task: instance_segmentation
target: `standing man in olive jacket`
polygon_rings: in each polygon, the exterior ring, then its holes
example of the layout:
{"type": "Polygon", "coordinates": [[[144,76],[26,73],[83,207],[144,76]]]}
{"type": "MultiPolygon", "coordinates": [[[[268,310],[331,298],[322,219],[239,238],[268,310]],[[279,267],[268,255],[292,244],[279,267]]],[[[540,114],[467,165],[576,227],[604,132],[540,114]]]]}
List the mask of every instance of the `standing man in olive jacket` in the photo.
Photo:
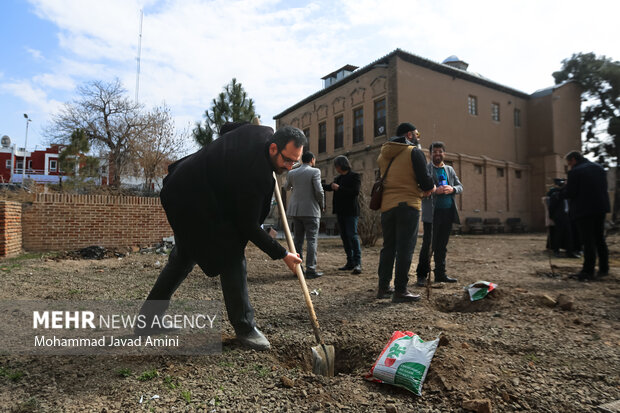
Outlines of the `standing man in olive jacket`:
{"type": "Polygon", "coordinates": [[[421,197],[429,195],[434,189],[434,185],[426,167],[426,159],[422,151],[417,148],[419,133],[412,123],[401,123],[397,129],[397,135],[382,145],[378,160],[381,176],[385,176],[386,170],[390,167],[384,181],[384,189],[381,206],[381,222],[383,234],[383,247],[380,253],[378,272],[379,281],[377,298],[387,298],[392,294],[392,302],[411,302],[420,300],[420,295],[410,293],[407,289],[410,268],[417,238],[421,206],[421,197]],[[390,289],[390,283],[394,272],[394,290],[390,289]]]}
{"type": "Polygon", "coordinates": [[[333,211],[337,216],[340,233],[346,255],[346,264],[338,269],[342,271],[352,270],[352,274],[361,274],[362,270],[361,261],[361,247],[357,231],[358,220],[360,213],[359,201],[358,198],[361,185],[361,178],[359,174],[351,170],[351,164],[346,156],[341,155],[334,158],[334,166],[338,175],[331,184],[322,185],[325,191],[334,191],[333,200],[333,211]]]}
{"type": "MultiPolygon", "coordinates": [[[[172,295],[197,263],[207,276],[219,276],[228,317],[241,344],[259,350],[267,350],[271,344],[256,327],[253,308],[248,299],[245,248],[249,240],[273,259],[282,259],[292,272],[301,259],[289,252],[260,227],[270,210],[275,181],[273,173],[279,174],[290,169],[300,158],[307,140],[301,130],[291,127],[280,128],[275,134],[269,127],[246,124],[226,124],[222,128],[219,138],[197,152],[170,165],[160,197],[168,219],[175,236],[175,246],[141,310],[148,317],[163,314],[172,295]]],[[[148,326],[145,331],[135,331],[139,334],[159,333],[163,331],[149,331],[148,326]]]]}

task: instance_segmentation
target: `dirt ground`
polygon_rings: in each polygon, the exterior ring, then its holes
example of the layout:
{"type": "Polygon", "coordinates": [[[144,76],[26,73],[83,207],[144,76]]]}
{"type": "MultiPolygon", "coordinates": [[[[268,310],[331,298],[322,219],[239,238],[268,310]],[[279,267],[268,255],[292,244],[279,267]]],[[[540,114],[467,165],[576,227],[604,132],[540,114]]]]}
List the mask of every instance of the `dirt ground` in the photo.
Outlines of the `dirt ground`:
{"type": "MultiPolygon", "coordinates": [[[[543,234],[453,236],[449,245],[448,262],[449,275],[459,278],[458,284],[440,285],[418,303],[393,304],[389,299],[375,300],[379,246],[363,249],[363,274],[357,276],[335,270],[345,262],[339,238],[319,241],[319,269],[326,273],[322,278],[308,281],[316,311],[326,343],[336,346],[336,377],[328,378],[311,374],[309,350],[315,343],[299,284],[280,261],[273,261],[254,247],[247,248],[250,293],[258,324],[273,344],[271,351],[259,353],[236,345],[230,324],[224,323],[222,354],[199,356],[0,356],[0,410],[19,412],[132,412],[136,411],[279,412],[413,412],[516,411],[561,412],[594,411],[596,407],[620,399],[620,235],[607,238],[611,252],[611,274],[600,281],[583,283],[567,277],[580,268],[580,260],[555,258],[550,261],[543,234]],[[445,337],[434,355],[421,397],[391,385],[371,383],[363,378],[395,329],[413,331],[425,340],[445,337]],[[483,300],[471,303],[463,299],[463,286],[481,279],[497,283],[499,288],[483,300]],[[549,301],[563,295],[563,309],[549,301]]],[[[167,256],[150,252],[96,260],[56,258],[52,255],[31,255],[0,262],[0,274],[3,278],[2,299],[88,300],[93,299],[144,299],[167,256]]],[[[196,268],[177,292],[174,298],[221,299],[219,279],[207,278],[196,268]]],[[[412,290],[426,294],[411,281],[412,290]]]]}

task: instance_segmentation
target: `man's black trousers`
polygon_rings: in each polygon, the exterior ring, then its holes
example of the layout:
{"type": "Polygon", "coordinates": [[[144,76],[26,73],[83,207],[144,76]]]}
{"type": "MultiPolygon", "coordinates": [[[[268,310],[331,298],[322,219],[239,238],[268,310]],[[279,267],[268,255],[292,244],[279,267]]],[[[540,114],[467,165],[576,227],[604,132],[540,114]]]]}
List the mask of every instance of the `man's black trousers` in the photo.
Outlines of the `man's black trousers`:
{"type": "MultiPolygon", "coordinates": [[[[228,317],[237,334],[247,333],[255,327],[254,311],[249,301],[247,283],[246,258],[241,255],[235,259],[231,259],[220,275],[220,280],[228,317]]],[[[141,314],[162,316],[167,307],[163,308],[159,305],[155,306],[149,304],[149,301],[158,300],[164,300],[169,301],[176,290],[195,266],[195,262],[189,257],[185,255],[176,246],[172,249],[167,263],[161,272],[141,310],[141,314]]]]}

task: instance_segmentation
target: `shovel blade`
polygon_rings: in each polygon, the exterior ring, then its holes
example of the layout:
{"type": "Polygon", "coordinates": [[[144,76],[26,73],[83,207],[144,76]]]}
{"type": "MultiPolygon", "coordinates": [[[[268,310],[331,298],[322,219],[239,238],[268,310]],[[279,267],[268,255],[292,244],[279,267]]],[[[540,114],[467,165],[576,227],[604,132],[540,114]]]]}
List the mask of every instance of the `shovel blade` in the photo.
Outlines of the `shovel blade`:
{"type": "Polygon", "coordinates": [[[335,351],[333,345],[328,345],[323,344],[312,347],[312,355],[313,373],[319,375],[330,377],[334,377],[334,369],[335,351]]]}

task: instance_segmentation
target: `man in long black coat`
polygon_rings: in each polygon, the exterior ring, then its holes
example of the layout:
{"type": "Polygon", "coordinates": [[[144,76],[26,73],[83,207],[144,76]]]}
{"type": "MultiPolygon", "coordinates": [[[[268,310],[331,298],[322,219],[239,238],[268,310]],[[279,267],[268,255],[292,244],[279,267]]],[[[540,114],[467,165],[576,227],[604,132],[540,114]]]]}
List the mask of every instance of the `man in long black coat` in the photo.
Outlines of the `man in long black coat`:
{"type": "Polygon", "coordinates": [[[566,155],[567,164],[571,168],[567,175],[567,183],[562,192],[563,196],[571,201],[569,212],[570,218],[575,221],[584,247],[584,260],[581,272],[577,274],[578,279],[582,281],[594,278],[594,274],[597,254],[599,267],[598,276],[608,275],[609,268],[608,248],[605,239],[604,228],[605,216],[610,210],[610,205],[607,187],[606,171],[599,165],[586,159],[580,152],[574,151],[566,155]]]}
{"type": "MultiPolygon", "coordinates": [[[[269,127],[246,124],[227,124],[222,129],[221,137],[197,152],[170,165],[160,197],[175,236],[175,246],[140,312],[149,316],[160,315],[164,311],[155,300],[168,300],[197,263],[207,276],[219,275],[228,316],[241,344],[263,351],[271,345],[256,327],[253,310],[248,297],[246,263],[244,251],[249,240],[273,259],[283,259],[292,272],[301,259],[290,253],[260,227],[270,210],[274,184],[273,172],[280,173],[290,169],[299,160],[307,140],[301,130],[291,127],[280,128],[275,134],[269,127]]],[[[162,332],[146,328],[145,334],[162,332]]]]}

